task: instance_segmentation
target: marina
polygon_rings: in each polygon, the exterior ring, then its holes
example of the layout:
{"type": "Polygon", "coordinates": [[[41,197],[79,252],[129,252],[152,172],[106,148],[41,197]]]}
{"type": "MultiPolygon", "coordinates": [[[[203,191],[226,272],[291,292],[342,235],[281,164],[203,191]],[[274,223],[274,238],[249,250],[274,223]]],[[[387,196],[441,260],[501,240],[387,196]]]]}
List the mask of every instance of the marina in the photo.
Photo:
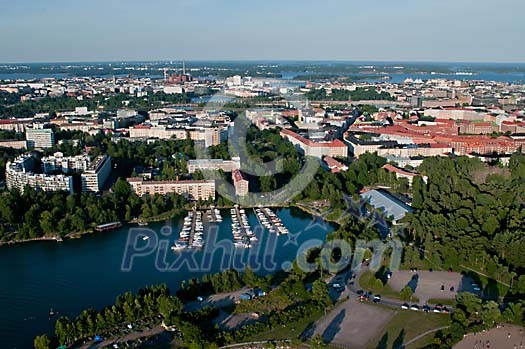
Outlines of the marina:
{"type": "Polygon", "coordinates": [[[188,215],[184,219],[182,228],[179,234],[179,238],[174,244],[171,248],[174,251],[178,251],[183,250],[189,248],[193,248],[198,249],[204,246],[203,234],[204,236],[204,228],[202,220],[202,212],[198,211],[194,208],[193,210],[188,212],[188,215]]]}
{"type": "MultiPolygon", "coordinates": [[[[0,335],[3,339],[2,348],[33,348],[33,338],[43,333],[52,333],[56,317],[49,321],[50,308],[61,316],[76,317],[82,310],[92,307],[98,310],[114,302],[116,294],[121,294],[129,290],[135,291],[147,284],[166,283],[174,293],[182,281],[202,276],[201,271],[195,271],[185,264],[169,271],[158,269],[158,255],[154,253],[136,258],[132,266],[132,272],[122,271],[123,254],[128,242],[128,230],[137,224],[122,226],[112,232],[86,235],[79,239],[66,239],[60,244],[48,241],[38,241],[20,244],[0,246],[0,276],[2,280],[0,296],[0,335]]],[[[308,229],[312,221],[312,216],[296,208],[285,208],[276,212],[292,233],[298,233],[298,246],[311,239],[321,238],[335,229],[330,223],[325,230],[318,225],[308,229]]],[[[286,239],[279,239],[276,246],[269,252],[264,248],[249,261],[254,269],[258,266],[261,275],[275,272],[282,264],[295,258],[298,247],[292,244],[285,245],[286,239]],[[276,269],[269,268],[262,262],[273,252],[276,269]]],[[[180,216],[160,222],[150,222],[148,228],[162,237],[163,228],[169,226],[173,228],[173,234],[167,238],[172,248],[189,212],[185,212],[180,216]]],[[[168,248],[165,258],[167,264],[172,265],[185,253],[192,252],[198,265],[202,264],[205,259],[205,247],[211,247],[211,235],[204,233],[205,244],[203,249],[185,249],[175,253],[168,248]]],[[[221,210],[223,220],[222,224],[217,224],[217,241],[230,241],[233,248],[230,210],[221,210]]],[[[234,266],[233,261],[223,266],[224,252],[219,248],[209,261],[211,267],[207,273],[215,273],[234,266]]],[[[266,232],[260,235],[258,245],[265,247],[273,235],[266,232]]],[[[259,223],[251,208],[246,212],[253,230],[259,223]]],[[[238,253],[253,254],[257,249],[236,248],[238,253]]],[[[136,247],[144,246],[146,242],[139,238],[136,247]]],[[[205,230],[208,223],[204,217],[205,230]]]]}
{"type": "Polygon", "coordinates": [[[254,208],[254,211],[258,219],[262,226],[263,226],[272,233],[275,233],[279,235],[284,234],[288,234],[289,232],[282,222],[280,218],[269,208],[260,207],[258,208],[254,208]]]}
{"type": "Polygon", "coordinates": [[[215,206],[211,206],[211,208],[207,210],[207,217],[209,222],[212,223],[218,223],[222,222],[222,217],[219,209],[215,208],[215,206]]]}
{"type": "Polygon", "coordinates": [[[232,222],[231,224],[233,237],[234,241],[234,246],[238,248],[251,248],[252,244],[257,243],[258,239],[252,230],[248,220],[248,217],[244,209],[240,208],[237,204],[235,207],[230,210],[232,222]]]}

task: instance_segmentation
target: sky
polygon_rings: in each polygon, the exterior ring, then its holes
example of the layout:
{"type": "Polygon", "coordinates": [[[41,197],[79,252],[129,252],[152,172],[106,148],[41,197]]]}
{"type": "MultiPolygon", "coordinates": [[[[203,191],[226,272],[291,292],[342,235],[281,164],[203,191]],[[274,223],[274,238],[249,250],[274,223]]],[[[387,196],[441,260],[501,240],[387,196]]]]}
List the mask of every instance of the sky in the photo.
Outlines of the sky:
{"type": "Polygon", "coordinates": [[[140,61],[149,60],[333,60],[358,61],[503,62],[525,62],[525,0],[241,0],[0,0],[0,63],[34,62],[140,61]]]}

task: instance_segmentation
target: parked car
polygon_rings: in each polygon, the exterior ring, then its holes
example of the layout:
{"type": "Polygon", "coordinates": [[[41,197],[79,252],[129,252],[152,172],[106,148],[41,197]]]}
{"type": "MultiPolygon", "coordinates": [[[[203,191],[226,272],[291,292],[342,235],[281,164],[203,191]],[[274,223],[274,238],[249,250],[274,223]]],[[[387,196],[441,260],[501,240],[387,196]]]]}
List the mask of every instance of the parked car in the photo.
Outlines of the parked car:
{"type": "Polygon", "coordinates": [[[420,309],[420,307],[418,305],[414,304],[410,306],[410,309],[415,311],[419,311],[420,309]]]}
{"type": "Polygon", "coordinates": [[[407,303],[403,303],[405,304],[402,304],[401,308],[405,310],[408,310],[409,308],[409,304],[407,303]]]}
{"type": "Polygon", "coordinates": [[[424,305],[422,309],[423,311],[428,313],[428,311],[429,313],[431,309],[430,308],[428,305],[424,305]]]}
{"type": "Polygon", "coordinates": [[[379,304],[381,300],[381,296],[379,295],[375,295],[373,299],[373,302],[377,304],[378,302],[379,304]]]}

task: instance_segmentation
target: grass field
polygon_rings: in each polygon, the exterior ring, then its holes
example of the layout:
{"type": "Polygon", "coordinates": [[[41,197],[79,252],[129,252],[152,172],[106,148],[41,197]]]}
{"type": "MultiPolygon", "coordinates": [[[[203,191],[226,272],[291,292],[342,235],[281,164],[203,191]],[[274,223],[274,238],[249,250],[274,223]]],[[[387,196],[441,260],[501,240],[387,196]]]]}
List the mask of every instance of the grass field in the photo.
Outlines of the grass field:
{"type": "MultiPolygon", "coordinates": [[[[385,331],[379,335],[369,348],[396,348],[401,344],[407,342],[421,334],[433,329],[449,325],[451,321],[449,315],[443,314],[425,313],[406,310],[408,311],[398,311],[386,327],[385,331]]],[[[433,336],[434,335],[430,334],[422,338],[412,345],[407,346],[407,349],[414,348],[418,348],[418,346],[430,343],[433,336]]]]}
{"type": "Polygon", "coordinates": [[[456,301],[453,299],[443,299],[432,298],[428,299],[428,301],[429,304],[442,304],[446,306],[450,306],[455,307],[456,305],[456,301]]]}
{"type": "Polygon", "coordinates": [[[324,316],[324,311],[320,311],[308,317],[300,320],[296,322],[290,323],[285,326],[279,327],[265,332],[259,333],[247,338],[243,339],[243,342],[257,341],[268,340],[275,339],[273,340],[297,339],[305,330],[309,325],[317,320],[323,316],[324,316]]]}

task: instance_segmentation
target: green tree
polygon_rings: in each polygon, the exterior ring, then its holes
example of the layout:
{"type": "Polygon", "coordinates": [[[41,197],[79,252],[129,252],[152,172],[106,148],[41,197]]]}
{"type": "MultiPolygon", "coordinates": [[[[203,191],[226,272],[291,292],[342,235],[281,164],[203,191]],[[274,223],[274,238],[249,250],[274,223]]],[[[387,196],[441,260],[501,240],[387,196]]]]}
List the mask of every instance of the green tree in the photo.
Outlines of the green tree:
{"type": "Polygon", "coordinates": [[[41,336],[37,336],[34,340],[34,348],[37,349],[50,349],[51,342],[47,335],[39,335],[41,336]]]}
{"type": "Polygon", "coordinates": [[[327,285],[323,280],[319,279],[315,281],[314,282],[312,288],[312,299],[320,305],[324,307],[332,303],[329,294],[329,290],[327,285]]]}
{"type": "Polygon", "coordinates": [[[413,292],[411,287],[409,286],[407,286],[403,288],[400,293],[400,296],[402,300],[408,301],[412,298],[413,292]]]}
{"type": "Polygon", "coordinates": [[[493,327],[496,322],[500,319],[501,315],[499,308],[499,306],[496,302],[492,301],[490,301],[483,305],[482,310],[480,316],[486,328],[490,328],[493,327]]]}

